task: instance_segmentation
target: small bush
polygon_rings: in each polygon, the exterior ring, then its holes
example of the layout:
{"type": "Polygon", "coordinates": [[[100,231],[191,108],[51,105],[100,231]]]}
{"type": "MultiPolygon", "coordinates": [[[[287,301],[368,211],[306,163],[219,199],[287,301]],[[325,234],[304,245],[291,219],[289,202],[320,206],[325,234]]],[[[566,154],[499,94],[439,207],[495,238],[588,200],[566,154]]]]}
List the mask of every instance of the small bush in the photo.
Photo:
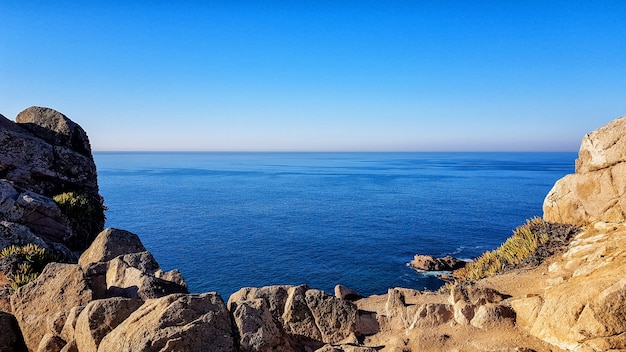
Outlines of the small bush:
{"type": "Polygon", "coordinates": [[[68,243],[72,249],[83,249],[90,244],[97,234],[103,230],[106,219],[104,212],[108,209],[103,204],[101,197],[96,197],[99,199],[95,199],[73,192],[66,192],[53,197],[53,199],[61,210],[70,220],[72,227],[78,236],[75,243],[68,243]]]}
{"type": "Polygon", "coordinates": [[[19,247],[14,245],[4,248],[0,253],[0,261],[9,263],[8,272],[4,274],[11,282],[12,290],[16,290],[20,287],[36,279],[45,266],[57,258],[48,254],[46,250],[34,244],[29,244],[19,247]]]}

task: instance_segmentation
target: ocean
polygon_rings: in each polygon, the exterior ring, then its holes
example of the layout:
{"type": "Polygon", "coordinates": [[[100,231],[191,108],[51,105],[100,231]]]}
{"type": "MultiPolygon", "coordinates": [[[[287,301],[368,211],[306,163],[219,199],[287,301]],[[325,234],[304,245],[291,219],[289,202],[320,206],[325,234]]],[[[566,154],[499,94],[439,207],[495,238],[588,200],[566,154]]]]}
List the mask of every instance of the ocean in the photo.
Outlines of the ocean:
{"type": "Polygon", "coordinates": [[[412,270],[407,264],[417,253],[438,256],[451,255],[468,260],[498,246],[510,236],[514,228],[533,216],[542,216],[542,202],[556,180],[573,171],[576,153],[306,153],[94,152],[98,170],[100,190],[108,207],[106,226],[128,230],[139,235],[164,270],[179,269],[193,293],[216,291],[225,298],[242,287],[256,287],[279,284],[303,284],[332,293],[335,284],[342,284],[364,295],[381,294],[393,287],[436,290],[442,283],[437,277],[412,270]]]}

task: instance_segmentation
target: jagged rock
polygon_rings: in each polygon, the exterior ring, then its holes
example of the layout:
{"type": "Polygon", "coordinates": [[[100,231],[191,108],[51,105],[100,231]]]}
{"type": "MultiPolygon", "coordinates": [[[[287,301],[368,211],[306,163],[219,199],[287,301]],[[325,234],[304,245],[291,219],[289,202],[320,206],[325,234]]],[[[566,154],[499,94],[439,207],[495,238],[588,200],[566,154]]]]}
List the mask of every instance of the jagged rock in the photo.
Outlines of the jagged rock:
{"type": "Polygon", "coordinates": [[[102,339],[98,351],[102,352],[109,351],[131,352],[204,351],[212,351],[221,352],[234,350],[234,338],[232,334],[230,317],[223,301],[217,293],[206,293],[198,295],[175,294],[147,301],[138,309],[102,339]]]}
{"type": "Polygon", "coordinates": [[[314,341],[323,341],[323,337],[321,331],[316,325],[315,317],[308,305],[306,294],[310,287],[303,285],[300,286],[291,287],[288,292],[288,296],[285,305],[284,312],[282,316],[282,321],[285,331],[293,336],[301,336],[314,341]]]}
{"type": "Polygon", "coordinates": [[[451,256],[446,256],[442,258],[436,258],[431,256],[425,255],[415,255],[413,260],[408,264],[412,267],[419,270],[428,271],[451,271],[462,268],[466,265],[466,262],[451,256]]]}
{"type": "Polygon", "coordinates": [[[0,351],[7,352],[27,352],[27,348],[17,322],[14,316],[8,313],[4,312],[0,312],[0,331],[3,333],[0,333],[0,351]]]}
{"type": "Polygon", "coordinates": [[[356,320],[357,310],[355,305],[351,302],[334,297],[326,294],[322,291],[316,290],[308,290],[306,293],[306,302],[315,319],[316,325],[321,333],[323,342],[328,343],[338,343],[343,341],[356,331],[356,320]]]}
{"type": "Polygon", "coordinates": [[[344,286],[340,285],[336,285],[334,289],[335,297],[352,301],[355,301],[363,297],[355,291],[344,286]]]}
{"type": "Polygon", "coordinates": [[[151,253],[147,252],[137,235],[127,231],[109,228],[100,233],[89,248],[80,256],[79,263],[85,270],[85,275],[96,298],[115,297],[137,298],[146,299],[161,297],[173,293],[188,293],[187,286],[181,274],[176,270],[168,272],[163,272],[151,253]]]}
{"type": "Polygon", "coordinates": [[[321,291],[303,286],[272,286],[260,288],[245,288],[231,295],[228,306],[233,314],[242,345],[249,350],[269,351],[275,349],[287,351],[296,351],[306,349],[318,349],[326,343],[340,343],[347,339],[354,340],[357,329],[357,308],[352,302],[328,295],[321,291]]]}
{"type": "Polygon", "coordinates": [[[89,288],[78,265],[70,264],[51,263],[47,265],[36,280],[18,289],[16,293],[11,296],[11,306],[23,334],[27,347],[32,350],[36,350],[47,329],[47,318],[58,313],[67,311],[76,306],[85,305],[92,300],[92,292],[89,288]]]}
{"type": "Polygon", "coordinates": [[[233,319],[240,337],[239,343],[241,351],[290,351],[284,340],[279,328],[273,318],[266,300],[259,298],[238,302],[234,302],[232,308],[233,319]]]}
{"type": "Polygon", "coordinates": [[[626,160],[626,115],[613,121],[597,130],[590,133],[583,138],[576,163],[576,173],[568,175],[557,181],[543,203],[544,219],[550,221],[581,225],[589,224],[596,221],[611,222],[621,222],[626,221],[626,160]]]}
{"type": "Polygon", "coordinates": [[[606,125],[596,130],[591,132],[583,137],[579,151],[579,157],[576,161],[576,171],[582,173],[599,170],[613,166],[620,162],[626,160],[626,115],[612,121],[606,125]]]}
{"type": "Polygon", "coordinates": [[[127,231],[113,228],[107,228],[97,235],[91,244],[80,257],[78,262],[81,267],[86,268],[89,264],[99,262],[106,262],[118,256],[138,252],[145,252],[146,249],[137,235],[127,231]]]}
{"type": "Polygon", "coordinates": [[[38,352],[56,352],[61,350],[67,343],[60,337],[56,335],[50,333],[46,333],[41,340],[36,350],[38,352]]]}
{"type": "Polygon", "coordinates": [[[142,305],[144,302],[136,299],[114,298],[91,301],[82,311],[76,321],[74,337],[78,350],[82,352],[96,352],[101,341],[105,336],[142,305]]]}

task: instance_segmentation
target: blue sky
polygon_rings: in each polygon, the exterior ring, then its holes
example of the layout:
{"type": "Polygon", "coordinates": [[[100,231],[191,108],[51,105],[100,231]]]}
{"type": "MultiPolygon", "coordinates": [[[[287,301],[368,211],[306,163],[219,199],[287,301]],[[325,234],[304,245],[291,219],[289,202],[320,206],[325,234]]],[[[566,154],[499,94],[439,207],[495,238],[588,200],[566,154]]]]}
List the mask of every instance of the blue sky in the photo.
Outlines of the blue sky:
{"type": "Polygon", "coordinates": [[[626,1],[183,1],[21,1],[0,1],[0,113],[11,119],[29,105],[49,106],[62,112],[87,129],[94,150],[397,151],[467,150],[476,151],[576,151],[584,134],[626,113],[626,1]]]}

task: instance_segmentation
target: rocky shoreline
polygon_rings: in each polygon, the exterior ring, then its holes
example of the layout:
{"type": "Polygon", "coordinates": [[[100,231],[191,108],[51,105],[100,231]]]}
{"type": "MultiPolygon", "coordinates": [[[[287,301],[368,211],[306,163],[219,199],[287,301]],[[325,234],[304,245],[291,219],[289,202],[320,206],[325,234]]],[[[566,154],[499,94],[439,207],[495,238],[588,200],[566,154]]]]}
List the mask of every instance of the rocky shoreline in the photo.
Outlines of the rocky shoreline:
{"type": "MultiPolygon", "coordinates": [[[[546,242],[526,262],[484,279],[451,284],[449,292],[424,292],[403,288],[393,288],[383,295],[364,297],[346,287],[336,286],[335,296],[305,285],[243,288],[225,300],[218,293],[189,294],[184,278],[177,270],[164,272],[135,234],[119,229],[103,229],[104,209],[87,134],[65,115],[48,108],[32,107],[19,114],[14,123],[0,115],[0,249],[4,249],[0,257],[0,351],[372,351],[626,351],[626,232],[624,168],[626,157],[626,116],[584,137],[575,173],[559,180],[544,202],[544,218],[554,223],[569,223],[558,231],[546,231],[546,242]],[[573,225],[580,226],[580,232],[571,230],[573,225]]],[[[415,257],[412,266],[422,270],[457,270],[466,264],[452,258],[415,257]]]]}

